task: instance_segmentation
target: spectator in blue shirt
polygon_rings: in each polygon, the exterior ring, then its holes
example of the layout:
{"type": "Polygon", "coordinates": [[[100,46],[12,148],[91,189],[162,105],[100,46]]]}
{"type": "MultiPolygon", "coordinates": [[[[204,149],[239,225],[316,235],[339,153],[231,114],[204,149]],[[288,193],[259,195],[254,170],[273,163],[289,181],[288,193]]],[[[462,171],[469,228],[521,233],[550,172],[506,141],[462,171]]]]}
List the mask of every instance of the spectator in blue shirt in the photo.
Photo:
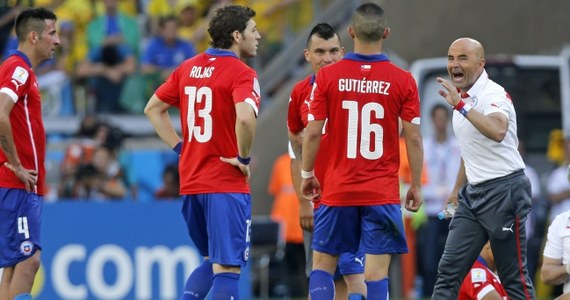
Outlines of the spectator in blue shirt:
{"type": "Polygon", "coordinates": [[[122,13],[118,10],[118,0],[104,0],[105,12],[99,17],[89,22],[87,29],[87,41],[89,49],[88,57],[78,65],[76,74],[79,79],[86,79],[90,92],[95,97],[95,113],[122,113],[124,109],[120,102],[123,91],[130,76],[135,73],[137,66],[139,38],[140,34],[136,19],[122,13]]]}
{"type": "Polygon", "coordinates": [[[177,66],[187,59],[195,55],[196,53],[194,46],[189,42],[180,38],[178,32],[178,22],[175,16],[166,16],[159,19],[159,35],[154,37],[149,41],[148,45],[142,55],[141,60],[141,73],[144,74],[147,80],[149,90],[154,91],[170,74],[177,66]]]}

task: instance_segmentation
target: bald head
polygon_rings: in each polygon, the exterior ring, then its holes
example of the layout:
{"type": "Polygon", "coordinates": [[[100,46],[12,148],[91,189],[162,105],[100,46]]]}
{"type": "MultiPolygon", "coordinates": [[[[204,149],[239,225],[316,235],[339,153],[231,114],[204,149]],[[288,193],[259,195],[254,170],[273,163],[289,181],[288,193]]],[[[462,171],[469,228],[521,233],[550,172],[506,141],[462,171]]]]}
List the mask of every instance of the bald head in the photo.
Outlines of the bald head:
{"type": "Polygon", "coordinates": [[[448,72],[454,86],[465,92],[471,88],[483,72],[485,64],[484,51],[483,46],[476,40],[469,38],[461,38],[454,41],[450,46],[448,52],[448,72]]]}
{"type": "Polygon", "coordinates": [[[460,49],[464,52],[468,52],[474,54],[477,59],[484,59],[485,57],[484,49],[481,43],[475,39],[464,37],[465,38],[460,38],[456,40],[451,44],[450,49],[451,51],[451,48],[460,49]]]}

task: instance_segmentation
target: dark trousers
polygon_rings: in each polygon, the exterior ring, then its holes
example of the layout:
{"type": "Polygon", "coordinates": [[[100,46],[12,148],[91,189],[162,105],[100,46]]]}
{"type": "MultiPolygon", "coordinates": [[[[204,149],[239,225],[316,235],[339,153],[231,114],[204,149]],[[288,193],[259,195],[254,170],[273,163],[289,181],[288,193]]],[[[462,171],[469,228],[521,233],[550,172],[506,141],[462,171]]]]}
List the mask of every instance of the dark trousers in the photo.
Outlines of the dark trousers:
{"type": "Polygon", "coordinates": [[[444,252],[438,267],[438,274],[432,299],[457,299],[458,291],[462,282],[476,259],[485,243],[490,240],[498,275],[510,299],[535,299],[534,289],[527,270],[526,238],[525,225],[528,214],[531,208],[531,196],[530,183],[522,169],[509,175],[491,180],[477,185],[467,184],[459,193],[459,205],[450,225],[450,229],[444,252]]]}

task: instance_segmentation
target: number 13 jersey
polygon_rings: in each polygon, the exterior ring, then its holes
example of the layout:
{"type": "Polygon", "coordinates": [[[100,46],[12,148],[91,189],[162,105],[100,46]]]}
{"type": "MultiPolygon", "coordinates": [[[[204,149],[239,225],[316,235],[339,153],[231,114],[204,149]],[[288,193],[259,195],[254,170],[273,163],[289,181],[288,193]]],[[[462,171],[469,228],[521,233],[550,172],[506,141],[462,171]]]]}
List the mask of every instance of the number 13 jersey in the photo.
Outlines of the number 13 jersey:
{"type": "Polygon", "coordinates": [[[238,151],[235,128],[236,120],[235,104],[242,102],[250,104],[257,115],[260,103],[260,90],[255,70],[246,65],[231,51],[210,48],[206,51],[182,63],[156,91],[157,97],[162,101],[180,109],[180,116],[183,139],[183,145],[179,164],[180,176],[180,191],[181,195],[211,193],[249,193],[250,190],[244,176],[238,168],[221,161],[219,157],[237,157],[238,151]]]}
{"type": "Polygon", "coordinates": [[[420,119],[419,97],[415,81],[410,73],[392,64],[384,54],[372,55],[365,55],[349,52],[340,62],[321,68],[315,81],[309,112],[309,120],[324,120],[328,118],[328,144],[330,150],[325,178],[319,178],[327,188],[323,190],[323,203],[330,206],[358,206],[392,204],[400,204],[398,171],[399,167],[399,132],[398,119],[419,125],[420,119]]]}

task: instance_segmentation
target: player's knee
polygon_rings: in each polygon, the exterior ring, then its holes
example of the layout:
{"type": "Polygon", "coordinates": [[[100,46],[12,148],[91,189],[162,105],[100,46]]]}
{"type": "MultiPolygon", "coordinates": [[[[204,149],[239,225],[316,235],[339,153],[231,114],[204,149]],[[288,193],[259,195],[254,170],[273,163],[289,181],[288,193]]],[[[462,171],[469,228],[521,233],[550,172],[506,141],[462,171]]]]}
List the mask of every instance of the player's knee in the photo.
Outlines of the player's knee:
{"type": "Polygon", "coordinates": [[[223,265],[215,263],[213,265],[213,270],[214,274],[223,273],[233,273],[240,274],[241,272],[241,268],[238,266],[223,265]]]}
{"type": "Polygon", "coordinates": [[[388,269],[386,268],[367,268],[365,271],[365,280],[368,281],[378,281],[383,280],[383,279],[388,277],[388,269]]]}
{"type": "Polygon", "coordinates": [[[349,274],[351,275],[346,275],[344,276],[344,280],[349,287],[359,286],[361,285],[365,285],[364,282],[365,282],[364,278],[364,274],[349,274]]]}

